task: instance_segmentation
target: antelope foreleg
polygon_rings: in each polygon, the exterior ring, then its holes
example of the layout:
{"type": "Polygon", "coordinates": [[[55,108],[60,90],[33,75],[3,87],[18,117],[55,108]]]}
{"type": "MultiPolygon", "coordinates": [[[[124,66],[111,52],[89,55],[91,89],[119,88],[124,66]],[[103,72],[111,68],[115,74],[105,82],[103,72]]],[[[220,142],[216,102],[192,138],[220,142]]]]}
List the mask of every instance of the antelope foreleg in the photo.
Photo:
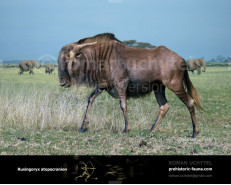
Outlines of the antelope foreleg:
{"type": "Polygon", "coordinates": [[[90,109],[94,100],[104,89],[96,88],[93,92],[89,97],[88,100],[88,104],[86,110],[86,111],[83,122],[81,127],[80,132],[84,132],[87,131],[87,125],[89,122],[89,115],[90,109]]]}

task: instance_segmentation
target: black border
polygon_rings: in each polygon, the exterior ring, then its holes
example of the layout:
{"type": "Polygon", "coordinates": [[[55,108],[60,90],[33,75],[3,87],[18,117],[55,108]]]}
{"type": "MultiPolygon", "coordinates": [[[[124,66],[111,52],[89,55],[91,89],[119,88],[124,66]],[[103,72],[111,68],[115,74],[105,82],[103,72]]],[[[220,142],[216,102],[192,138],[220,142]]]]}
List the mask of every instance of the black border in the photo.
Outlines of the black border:
{"type": "MultiPolygon", "coordinates": [[[[51,184],[77,184],[81,183],[94,184],[122,183],[143,184],[193,184],[197,183],[204,184],[226,184],[231,183],[230,174],[231,156],[0,156],[0,164],[1,183],[10,184],[44,184],[42,183],[51,184]],[[67,171],[38,172],[18,171],[18,168],[62,168],[60,167],[67,169],[67,171]],[[76,179],[76,177],[80,176],[84,173],[82,168],[89,160],[93,166],[94,171],[90,177],[86,179],[87,175],[86,174],[76,179]],[[188,172],[176,170],[183,167],[184,168],[188,167],[201,168],[212,168],[212,171],[188,171],[188,172]],[[169,168],[175,168],[176,171],[169,172],[169,168]],[[193,165],[188,163],[193,160],[193,165]]],[[[92,166],[89,163],[88,167],[92,166]]]]}

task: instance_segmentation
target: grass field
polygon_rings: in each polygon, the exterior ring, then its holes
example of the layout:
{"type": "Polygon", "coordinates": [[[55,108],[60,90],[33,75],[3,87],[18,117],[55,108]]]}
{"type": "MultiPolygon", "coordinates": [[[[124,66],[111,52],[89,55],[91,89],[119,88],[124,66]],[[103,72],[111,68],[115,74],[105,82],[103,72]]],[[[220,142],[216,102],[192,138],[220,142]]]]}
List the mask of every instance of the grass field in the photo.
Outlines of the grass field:
{"type": "Polygon", "coordinates": [[[192,126],[190,116],[187,109],[183,104],[171,91],[167,90],[166,94],[170,107],[166,116],[155,132],[148,133],[159,112],[159,108],[153,93],[146,97],[139,99],[128,99],[128,114],[131,126],[131,130],[128,135],[123,135],[124,121],[118,100],[114,99],[104,91],[94,102],[90,115],[90,122],[88,132],[84,133],[79,132],[87,103],[87,98],[93,89],[84,87],[65,89],[59,87],[57,73],[57,69],[55,75],[45,75],[44,68],[34,69],[35,75],[30,75],[26,73],[23,75],[17,75],[18,68],[0,68],[0,155],[7,155],[109,155],[231,155],[231,68],[225,67],[208,67],[206,73],[203,73],[199,76],[190,74],[190,78],[198,91],[203,101],[204,112],[196,111],[198,123],[199,135],[196,139],[191,138],[192,132],[192,126]],[[144,140],[148,145],[140,147],[139,145],[144,140]]]}

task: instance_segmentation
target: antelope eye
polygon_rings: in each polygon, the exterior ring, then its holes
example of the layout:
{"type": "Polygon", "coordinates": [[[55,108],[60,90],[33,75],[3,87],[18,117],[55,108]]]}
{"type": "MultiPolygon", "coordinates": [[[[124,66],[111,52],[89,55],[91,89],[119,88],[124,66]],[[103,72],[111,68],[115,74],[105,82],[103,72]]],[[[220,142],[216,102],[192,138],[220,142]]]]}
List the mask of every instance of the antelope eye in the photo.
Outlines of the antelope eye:
{"type": "Polygon", "coordinates": [[[75,56],[79,58],[82,56],[82,53],[77,53],[75,56]]]}

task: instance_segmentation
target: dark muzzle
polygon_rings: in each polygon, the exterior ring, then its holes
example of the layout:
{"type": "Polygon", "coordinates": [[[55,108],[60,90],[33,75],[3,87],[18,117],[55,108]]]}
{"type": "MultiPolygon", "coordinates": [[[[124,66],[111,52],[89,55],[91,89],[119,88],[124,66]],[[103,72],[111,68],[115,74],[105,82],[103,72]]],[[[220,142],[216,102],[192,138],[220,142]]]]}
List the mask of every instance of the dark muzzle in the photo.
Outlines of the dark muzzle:
{"type": "Polygon", "coordinates": [[[60,81],[60,86],[65,88],[69,88],[71,85],[71,84],[68,80],[64,79],[63,79],[61,80],[60,81]]]}

